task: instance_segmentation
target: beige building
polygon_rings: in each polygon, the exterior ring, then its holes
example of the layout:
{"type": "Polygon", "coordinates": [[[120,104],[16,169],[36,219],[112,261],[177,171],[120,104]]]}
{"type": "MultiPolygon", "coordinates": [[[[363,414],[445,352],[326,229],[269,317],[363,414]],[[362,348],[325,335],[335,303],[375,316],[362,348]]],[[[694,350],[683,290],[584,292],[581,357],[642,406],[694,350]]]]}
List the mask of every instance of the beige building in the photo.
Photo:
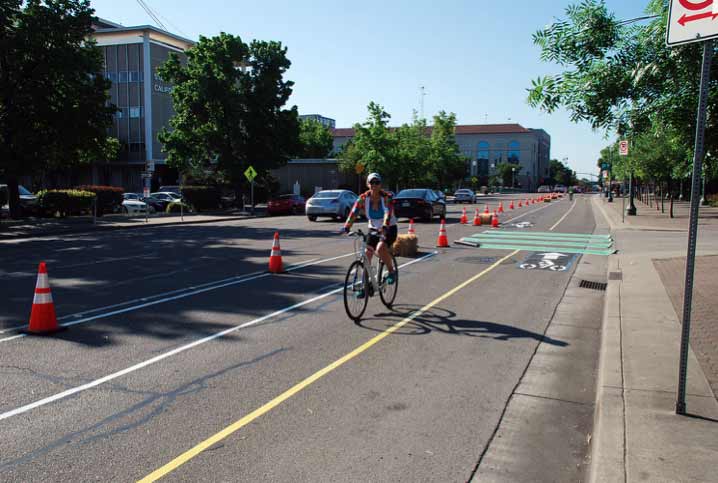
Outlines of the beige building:
{"type": "MultiPolygon", "coordinates": [[[[456,130],[456,140],[463,155],[468,159],[466,174],[467,179],[476,176],[482,184],[487,184],[489,176],[495,174],[497,166],[502,163],[520,164],[521,169],[516,177],[516,184],[525,189],[533,191],[549,177],[549,169],[551,138],[543,129],[530,129],[517,124],[487,124],[485,125],[457,125],[456,130]]],[[[338,152],[354,135],[354,129],[341,128],[333,130],[334,138],[334,151],[338,152]]]]}

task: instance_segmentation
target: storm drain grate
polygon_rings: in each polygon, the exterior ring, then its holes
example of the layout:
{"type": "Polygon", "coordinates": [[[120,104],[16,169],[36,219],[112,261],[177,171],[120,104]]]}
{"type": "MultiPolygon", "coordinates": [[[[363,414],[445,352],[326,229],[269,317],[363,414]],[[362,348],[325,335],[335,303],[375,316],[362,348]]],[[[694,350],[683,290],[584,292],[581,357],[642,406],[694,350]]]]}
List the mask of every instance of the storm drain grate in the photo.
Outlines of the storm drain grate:
{"type": "Polygon", "coordinates": [[[594,290],[605,291],[607,287],[607,283],[590,281],[585,280],[581,280],[580,285],[581,288],[585,288],[594,290]]]}

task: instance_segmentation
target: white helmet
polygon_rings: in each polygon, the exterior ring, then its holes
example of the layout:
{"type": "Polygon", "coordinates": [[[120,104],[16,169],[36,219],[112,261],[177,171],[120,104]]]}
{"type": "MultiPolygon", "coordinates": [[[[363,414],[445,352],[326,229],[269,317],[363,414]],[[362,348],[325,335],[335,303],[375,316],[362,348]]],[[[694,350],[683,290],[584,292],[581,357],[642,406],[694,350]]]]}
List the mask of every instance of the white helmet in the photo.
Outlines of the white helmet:
{"type": "Polygon", "coordinates": [[[370,173],[367,178],[367,184],[370,184],[373,180],[377,180],[380,184],[382,182],[381,177],[378,173],[374,172],[372,173],[370,173]]]}

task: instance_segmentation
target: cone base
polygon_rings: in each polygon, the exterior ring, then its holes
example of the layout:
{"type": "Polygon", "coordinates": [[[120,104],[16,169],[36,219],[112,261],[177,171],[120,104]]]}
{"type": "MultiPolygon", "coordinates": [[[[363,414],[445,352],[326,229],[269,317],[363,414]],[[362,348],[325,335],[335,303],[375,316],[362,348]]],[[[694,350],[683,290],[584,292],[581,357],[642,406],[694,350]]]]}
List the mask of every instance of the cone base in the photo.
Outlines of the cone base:
{"type": "Polygon", "coordinates": [[[47,336],[51,335],[68,330],[68,327],[59,326],[51,329],[41,330],[36,330],[24,329],[19,331],[20,333],[31,336],[47,336]]]}

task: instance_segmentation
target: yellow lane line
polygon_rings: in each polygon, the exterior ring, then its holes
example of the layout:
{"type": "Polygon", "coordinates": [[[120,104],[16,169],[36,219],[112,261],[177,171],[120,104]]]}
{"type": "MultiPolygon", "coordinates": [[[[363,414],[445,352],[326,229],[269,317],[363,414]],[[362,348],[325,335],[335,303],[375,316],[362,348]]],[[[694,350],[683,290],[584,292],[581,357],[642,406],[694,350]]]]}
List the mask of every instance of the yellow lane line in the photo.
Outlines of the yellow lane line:
{"type": "Polygon", "coordinates": [[[226,438],[303,390],[327,374],[333,371],[345,363],[358,356],[388,336],[435,306],[493,270],[505,261],[517,254],[520,250],[515,250],[499,260],[481,272],[460,284],[411,314],[407,317],[332,363],[310,376],[273,399],[200,443],[140,480],[139,482],[154,482],[183,465],[207,449],[226,438]]]}

